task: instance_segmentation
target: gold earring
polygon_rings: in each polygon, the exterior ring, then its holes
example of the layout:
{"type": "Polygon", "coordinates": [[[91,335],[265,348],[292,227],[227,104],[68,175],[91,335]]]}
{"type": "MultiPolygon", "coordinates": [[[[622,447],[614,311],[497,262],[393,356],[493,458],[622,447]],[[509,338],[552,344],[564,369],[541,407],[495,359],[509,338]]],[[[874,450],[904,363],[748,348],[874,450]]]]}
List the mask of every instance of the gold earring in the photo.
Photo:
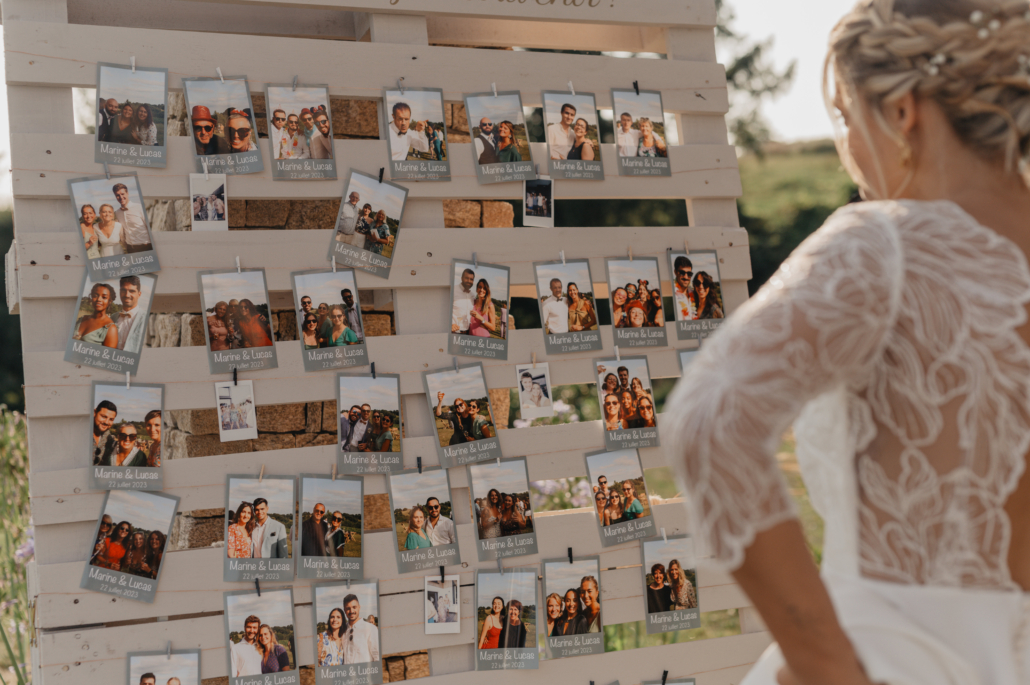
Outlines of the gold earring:
{"type": "Polygon", "coordinates": [[[912,160],[912,149],[906,141],[902,146],[900,156],[900,166],[903,168],[907,168],[911,166],[912,160]]]}

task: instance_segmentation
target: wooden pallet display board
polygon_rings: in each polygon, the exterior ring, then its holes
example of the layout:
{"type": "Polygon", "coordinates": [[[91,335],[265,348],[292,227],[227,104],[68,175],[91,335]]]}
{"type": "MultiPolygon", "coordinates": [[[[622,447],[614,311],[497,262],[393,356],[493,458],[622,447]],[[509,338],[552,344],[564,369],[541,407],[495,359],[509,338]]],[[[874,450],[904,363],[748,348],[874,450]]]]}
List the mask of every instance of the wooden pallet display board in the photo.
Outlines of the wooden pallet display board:
{"type": "MultiPolygon", "coordinates": [[[[490,85],[520,90],[526,106],[538,105],[541,91],[573,80],[578,90],[596,92],[599,107],[610,106],[609,89],[633,83],[662,91],[665,107],[676,118],[681,145],[669,148],[674,173],[670,178],[635,179],[616,176],[614,146],[605,146],[606,181],[562,183],[559,198],[684,198],[691,228],[444,229],[443,199],[513,199],[521,196],[520,184],[477,185],[467,144],[453,144],[451,183],[411,183],[405,230],[389,280],[358,274],[359,287],[392,290],[397,336],[369,339],[369,353],[382,370],[401,374],[408,462],[436,463],[433,424],[418,374],[450,363],[444,355],[450,258],[466,258],[473,242],[481,260],[511,265],[513,295],[534,296],[531,262],[555,258],[559,249],[589,260],[597,278],[605,257],[620,254],[632,243],[635,254],[664,256],[665,248],[718,249],[727,311],[745,301],[750,270],[746,232],[739,228],[734,198],[742,194],[734,150],[728,145],[724,117],[728,106],[724,71],[715,61],[713,0],[589,0],[513,3],[472,0],[241,0],[198,4],[190,0],[141,0],[129,17],[111,0],[4,0],[3,9],[17,238],[8,257],[8,301],[22,317],[36,558],[30,569],[30,594],[36,605],[33,676],[46,685],[122,682],[126,652],[141,649],[201,647],[204,679],[225,675],[221,592],[240,586],[221,582],[221,548],[169,552],[155,604],[141,604],[78,590],[78,580],[103,494],[87,491],[79,438],[88,429],[89,383],[112,374],[65,364],[61,357],[84,263],[70,230],[66,179],[95,173],[92,137],[73,134],[71,87],[94,87],[95,61],[167,66],[172,90],[180,90],[182,76],[247,73],[255,93],[267,82],[289,82],[297,72],[308,82],[327,82],[333,97],[379,99],[381,87],[404,75],[407,84],[441,87],[448,103],[490,85]],[[469,46],[645,51],[666,53],[667,61],[472,49],[469,46]]],[[[673,676],[696,676],[700,685],[736,683],[770,641],[747,599],[728,575],[700,571],[702,610],[738,609],[742,635],[675,645],[645,654],[634,650],[542,663],[540,675],[552,679],[619,681],[629,685],[660,676],[662,662],[673,676]]],[[[467,560],[461,573],[463,629],[459,635],[423,635],[421,621],[421,574],[397,574],[389,532],[366,536],[366,572],[381,581],[383,654],[428,648],[433,676],[424,682],[473,683],[473,571],[492,566],[471,561],[474,542],[465,469],[451,471],[457,529],[467,560]]],[[[250,231],[241,234],[161,233],[154,236],[164,264],[153,312],[198,311],[195,271],[231,266],[234,257],[267,269],[273,307],[289,307],[289,271],[321,267],[327,231],[250,231]]],[[[600,554],[606,625],[644,619],[638,543],[602,549],[591,513],[538,514],[539,555],[506,564],[537,564],[543,558],[563,556],[571,539],[577,555],[600,554]]],[[[330,470],[332,445],[168,461],[165,468],[166,491],[182,497],[181,511],[222,507],[225,474],[289,463],[291,473],[330,470]]],[[[531,480],[585,475],[582,454],[603,444],[599,423],[499,432],[504,454],[527,455],[531,480]]],[[[135,381],[167,383],[166,409],[209,408],[211,382],[202,348],[148,348],[135,381]]],[[[303,374],[296,342],[277,344],[281,368],[252,375],[259,403],[334,400],[333,374],[303,374]]],[[[511,387],[515,362],[549,361],[555,385],[593,382],[591,355],[547,356],[539,330],[512,331],[510,362],[484,362],[488,387],[511,387]]],[[[233,199],[324,199],[340,197],[340,182],[273,182],[267,173],[232,178],[233,199]]],[[[138,170],[146,199],[178,199],[187,195],[186,174],[194,170],[189,139],[170,137],[168,168],[138,170]]],[[[334,153],[341,166],[374,174],[387,158],[384,141],[336,140],[334,153]]],[[[297,655],[302,665],[311,664],[310,582],[296,580],[297,655]]],[[[679,375],[674,347],[646,351],[654,378],[679,375]]],[[[655,506],[656,521],[671,535],[687,529],[681,506],[671,503],[655,506]]],[[[664,464],[663,447],[640,452],[645,469],[664,464]]],[[[384,477],[366,476],[366,493],[384,493],[384,477]]],[[[523,673],[494,673],[495,680],[521,682],[523,673]]],[[[667,263],[660,258],[663,291],[670,287],[667,263]]],[[[606,354],[611,352],[611,330],[602,328],[606,354]]],[[[546,147],[534,143],[535,158],[546,159],[546,147]]]]}

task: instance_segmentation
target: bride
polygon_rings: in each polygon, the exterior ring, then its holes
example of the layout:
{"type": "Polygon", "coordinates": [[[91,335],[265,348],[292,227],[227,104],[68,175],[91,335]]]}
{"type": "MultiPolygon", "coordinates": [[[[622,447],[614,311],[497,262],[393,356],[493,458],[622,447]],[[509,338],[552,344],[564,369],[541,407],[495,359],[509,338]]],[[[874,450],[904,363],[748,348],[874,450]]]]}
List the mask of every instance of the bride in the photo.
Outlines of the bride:
{"type": "Polygon", "coordinates": [[[743,684],[1011,685],[1030,682],[1030,474],[1024,475],[1030,436],[1030,267],[1030,4],[982,0],[861,0],[831,34],[826,87],[846,129],[839,142],[841,157],[868,201],[838,210],[704,346],[669,401],[668,423],[682,448],[675,462],[687,487],[690,518],[700,547],[731,572],[753,601],[776,640],[743,684]],[[805,480],[827,526],[822,574],[813,564],[774,456],[781,434],[793,421],[805,480]]]}

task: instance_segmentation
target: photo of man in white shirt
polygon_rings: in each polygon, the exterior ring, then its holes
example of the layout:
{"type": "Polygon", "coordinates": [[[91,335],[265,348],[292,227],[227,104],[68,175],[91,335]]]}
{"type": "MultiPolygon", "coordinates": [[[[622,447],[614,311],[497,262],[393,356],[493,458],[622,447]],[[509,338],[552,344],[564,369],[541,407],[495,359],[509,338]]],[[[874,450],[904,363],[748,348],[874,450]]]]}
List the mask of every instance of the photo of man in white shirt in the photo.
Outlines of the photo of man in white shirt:
{"type": "Polygon", "coordinates": [[[575,144],[576,137],[573,128],[576,113],[576,109],[572,104],[566,103],[561,106],[561,121],[547,126],[547,140],[549,147],[551,159],[567,159],[569,152],[575,144]]]}
{"type": "Polygon", "coordinates": [[[256,642],[258,632],[262,621],[257,616],[251,615],[245,621],[243,639],[231,646],[231,676],[236,677],[258,675],[262,675],[262,662],[263,656],[256,642]]]}
{"type": "Polygon", "coordinates": [[[153,249],[144,211],[140,203],[130,200],[129,191],[126,185],[118,182],[112,189],[120,207],[115,212],[116,220],[122,225],[122,234],[127,254],[149,251],[153,249]]]}
{"type": "Polygon", "coordinates": [[[355,594],[349,594],[344,599],[344,612],[348,622],[343,643],[344,664],[353,664],[373,662],[380,660],[378,630],[376,626],[362,619],[360,602],[355,594]]]}
{"type": "Polygon", "coordinates": [[[389,127],[391,158],[395,161],[402,161],[406,159],[410,149],[423,153],[429,153],[429,143],[425,131],[426,121],[416,121],[412,129],[411,124],[411,108],[407,103],[399,102],[392,107],[392,120],[389,127]]]}
{"type": "Polygon", "coordinates": [[[118,341],[117,348],[131,352],[139,352],[142,347],[143,335],[146,328],[146,318],[142,316],[139,301],[141,290],[141,281],[137,275],[121,277],[119,284],[120,288],[119,292],[122,309],[117,315],[118,341]]]}
{"type": "Polygon", "coordinates": [[[569,333],[569,308],[563,293],[562,281],[554,277],[550,282],[551,296],[544,300],[542,307],[544,327],[547,333],[569,333]]]}
{"type": "Polygon", "coordinates": [[[364,235],[356,232],[356,225],[360,215],[359,210],[357,206],[360,200],[360,196],[358,192],[351,192],[346,203],[341,205],[336,241],[360,247],[364,246],[365,239],[364,235]]]}
{"type": "Polygon", "coordinates": [[[451,332],[466,334],[470,326],[471,312],[475,295],[472,289],[475,278],[474,271],[466,268],[462,273],[460,287],[455,289],[454,300],[452,310],[452,321],[451,332]]]}

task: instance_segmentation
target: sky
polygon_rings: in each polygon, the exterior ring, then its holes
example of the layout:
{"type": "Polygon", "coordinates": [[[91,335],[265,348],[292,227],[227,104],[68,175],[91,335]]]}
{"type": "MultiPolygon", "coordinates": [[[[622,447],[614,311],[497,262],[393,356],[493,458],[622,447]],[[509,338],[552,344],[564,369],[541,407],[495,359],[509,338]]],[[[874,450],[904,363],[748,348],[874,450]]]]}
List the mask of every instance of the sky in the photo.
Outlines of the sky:
{"type": "Polygon", "coordinates": [[[381,209],[385,211],[389,219],[400,220],[405,202],[406,191],[386,183],[379,183],[378,179],[360,173],[356,171],[352,171],[347,189],[343,196],[346,202],[351,192],[357,192],[360,198],[357,206],[359,210],[367,203],[371,205],[372,209],[371,218],[374,222],[375,214],[381,209]]]}
{"type": "MultiPolygon", "coordinates": [[[[710,275],[716,283],[720,282],[716,251],[708,252],[691,252],[689,255],[695,277],[699,272],[703,271],[710,275]]],[[[685,254],[681,251],[679,252],[673,252],[672,258],[673,264],[676,257],[685,254]]]]}
{"type": "Polygon", "coordinates": [[[546,93],[544,97],[544,111],[546,124],[558,124],[561,120],[561,109],[564,104],[572,104],[576,109],[575,119],[584,118],[589,125],[597,125],[597,115],[596,104],[593,96],[580,94],[574,95],[570,93],[546,93]]]}
{"type": "Polygon", "coordinates": [[[642,117],[647,117],[653,121],[664,121],[664,116],[661,106],[661,96],[644,92],[638,95],[633,91],[616,90],[613,94],[614,98],[613,118],[627,111],[635,121],[642,117]]]}
{"type": "Polygon", "coordinates": [[[391,474],[390,479],[390,485],[394,507],[401,508],[406,508],[415,503],[423,504],[431,496],[436,496],[443,502],[450,501],[446,469],[441,469],[425,470],[420,475],[416,470],[408,473],[391,474]]]}
{"type": "Polygon", "coordinates": [[[525,458],[517,458],[510,461],[502,461],[498,465],[495,460],[469,466],[473,486],[474,496],[479,498],[486,497],[490,489],[496,489],[503,493],[520,493],[529,490],[525,458]]]}
{"type": "Polygon", "coordinates": [[[103,203],[110,205],[116,212],[120,207],[112,189],[117,184],[125,184],[129,191],[129,204],[143,205],[137,179],[133,177],[125,177],[119,178],[113,175],[111,180],[102,175],[92,180],[76,183],[72,187],[72,192],[74,199],[74,208],[77,214],[81,212],[81,207],[85,204],[91,204],[99,219],[100,207],[103,203]]]}
{"type": "Polygon", "coordinates": [[[478,127],[483,117],[487,117],[496,125],[505,120],[510,121],[516,125],[524,124],[524,116],[520,96],[515,94],[509,95],[499,95],[495,98],[492,94],[466,98],[469,113],[468,120],[471,127],[478,127]]]}
{"type": "Polygon", "coordinates": [[[210,80],[190,81],[184,81],[187,93],[187,98],[191,107],[200,106],[206,106],[214,116],[217,112],[222,112],[231,107],[238,109],[245,109],[250,108],[250,99],[244,80],[231,80],[227,78],[224,83],[218,77],[210,80]]]}
{"type": "Polygon", "coordinates": [[[270,116],[274,109],[283,109],[287,116],[294,114],[300,116],[302,109],[322,106],[328,110],[328,99],[326,87],[308,87],[300,86],[294,91],[292,87],[268,86],[269,101],[268,112],[270,116]]]}
{"type": "Polygon", "coordinates": [[[321,503],[327,508],[327,514],[334,511],[340,511],[345,514],[360,515],[363,507],[362,484],[361,480],[354,480],[323,478],[304,478],[302,482],[303,488],[303,499],[301,511],[309,513],[313,510],[316,503],[321,503]]]}
{"type": "Polygon", "coordinates": [[[228,623],[230,632],[244,632],[244,622],[248,616],[255,615],[260,619],[262,624],[267,624],[274,627],[294,626],[293,604],[290,590],[272,590],[264,589],[259,597],[257,592],[248,592],[244,594],[226,596],[228,623]]]}
{"type": "Polygon", "coordinates": [[[239,300],[248,299],[256,305],[267,304],[265,278],[263,269],[254,271],[230,272],[202,275],[205,309],[211,310],[220,301],[228,302],[233,299],[239,300]]]}
{"type": "Polygon", "coordinates": [[[235,512],[241,501],[252,502],[261,496],[268,501],[269,513],[292,515],[294,511],[294,490],[295,480],[291,478],[266,478],[260,481],[255,478],[231,478],[229,484],[228,507],[235,512]]]}
{"type": "Polygon", "coordinates": [[[662,563],[668,568],[669,562],[674,559],[680,562],[683,568],[688,569],[695,567],[694,556],[694,546],[691,538],[688,536],[675,539],[670,538],[667,543],[663,539],[643,541],[644,557],[644,566],[649,572],[651,564],[662,563]]]}
{"type": "Polygon", "coordinates": [[[123,490],[111,490],[103,513],[110,516],[116,524],[122,521],[128,521],[135,528],[141,528],[149,531],[156,530],[167,534],[177,506],[176,500],[153,493],[123,490]]]}
{"type": "MultiPolygon", "coordinates": [[[[352,594],[357,595],[361,609],[360,615],[363,620],[370,614],[377,616],[379,615],[377,604],[376,587],[376,581],[359,582],[353,580],[349,588],[343,583],[332,584],[315,588],[316,622],[327,622],[330,612],[335,608],[343,609],[343,601],[347,595],[352,594]]],[[[345,613],[344,620],[347,621],[345,613]]]]}
{"type": "Polygon", "coordinates": [[[117,408],[117,420],[123,420],[135,422],[141,422],[150,410],[162,410],[162,388],[132,386],[127,390],[123,384],[113,385],[99,385],[95,387],[93,406],[96,407],[102,400],[108,400],[114,403],[117,408]]]}
{"type": "Polygon", "coordinates": [[[536,593],[537,589],[537,572],[535,567],[528,571],[517,571],[513,569],[505,569],[503,575],[495,570],[487,571],[481,570],[477,572],[477,606],[490,608],[493,597],[501,597],[507,603],[514,598],[524,605],[537,605],[536,593]]]}
{"type": "Polygon", "coordinates": [[[590,483],[595,485],[599,476],[605,475],[610,483],[643,477],[639,456],[635,449],[625,449],[612,452],[603,452],[586,455],[590,483]]]}
{"type": "Polygon", "coordinates": [[[649,281],[648,288],[653,289],[660,287],[657,259],[649,258],[623,259],[615,259],[607,261],[608,269],[610,290],[624,286],[628,283],[636,284],[638,280],[642,278],[649,281]]]}
{"type": "Polygon", "coordinates": [[[545,562],[545,574],[546,584],[544,590],[544,596],[554,593],[564,596],[569,588],[579,588],[583,577],[590,575],[599,580],[599,561],[595,558],[578,560],[571,564],[566,561],[545,562]]]}
{"type": "Polygon", "coordinates": [[[604,378],[610,373],[615,373],[617,376],[617,369],[622,366],[625,366],[629,372],[630,383],[634,377],[639,378],[645,391],[651,389],[651,386],[646,359],[628,359],[624,358],[620,360],[614,359],[608,359],[597,362],[598,370],[598,384],[599,388],[603,386],[604,378]],[[601,369],[602,365],[604,368],[603,372],[601,369]]]}
{"type": "Polygon", "coordinates": [[[317,310],[318,305],[322,303],[329,305],[342,303],[341,291],[346,288],[351,290],[352,294],[357,294],[354,274],[352,270],[339,270],[334,273],[330,271],[321,273],[302,275],[296,277],[295,299],[295,307],[300,310],[300,298],[306,295],[312,299],[312,311],[317,310]]]}
{"type": "Polygon", "coordinates": [[[115,98],[120,104],[126,101],[141,102],[160,105],[164,105],[167,89],[167,74],[164,72],[146,71],[138,69],[134,72],[129,68],[101,67],[99,97],[106,99],[115,98]]]}
{"type": "Polygon", "coordinates": [[[435,409],[437,402],[436,396],[438,392],[445,392],[444,405],[448,405],[456,398],[460,397],[467,400],[480,398],[488,396],[480,365],[466,367],[459,367],[457,374],[451,369],[430,374],[426,377],[430,395],[430,409],[435,409]]]}
{"type": "Polygon", "coordinates": [[[386,109],[387,117],[392,120],[393,106],[399,102],[407,104],[411,111],[411,122],[424,121],[439,122],[444,120],[442,97],[440,91],[419,91],[406,89],[402,95],[399,90],[386,90],[386,109]]]}
{"type": "Polygon", "coordinates": [[[559,278],[562,282],[563,293],[566,290],[569,282],[575,282],[581,293],[586,294],[592,294],[593,290],[589,268],[589,262],[582,260],[578,261],[568,261],[564,264],[556,263],[536,266],[537,288],[539,297],[550,296],[550,282],[552,278],[559,278]]]}
{"type": "Polygon", "coordinates": [[[503,269],[486,266],[482,264],[476,266],[471,262],[466,263],[458,261],[454,263],[454,290],[456,294],[461,288],[461,275],[466,268],[471,269],[475,272],[475,277],[472,292],[475,292],[476,285],[480,279],[486,279],[491,293],[491,298],[498,300],[508,300],[508,283],[509,271],[507,267],[503,269]]]}
{"type": "Polygon", "coordinates": [[[397,378],[380,376],[376,378],[369,376],[354,376],[344,375],[339,378],[339,406],[349,408],[355,404],[369,404],[373,410],[399,411],[399,384],[397,378]]]}
{"type": "Polygon", "coordinates": [[[146,673],[155,673],[157,685],[165,685],[170,678],[175,677],[179,678],[182,685],[199,685],[199,654],[177,654],[173,653],[170,659],[164,654],[136,657],[130,658],[129,683],[134,684],[139,683],[142,675],[146,673]]]}

